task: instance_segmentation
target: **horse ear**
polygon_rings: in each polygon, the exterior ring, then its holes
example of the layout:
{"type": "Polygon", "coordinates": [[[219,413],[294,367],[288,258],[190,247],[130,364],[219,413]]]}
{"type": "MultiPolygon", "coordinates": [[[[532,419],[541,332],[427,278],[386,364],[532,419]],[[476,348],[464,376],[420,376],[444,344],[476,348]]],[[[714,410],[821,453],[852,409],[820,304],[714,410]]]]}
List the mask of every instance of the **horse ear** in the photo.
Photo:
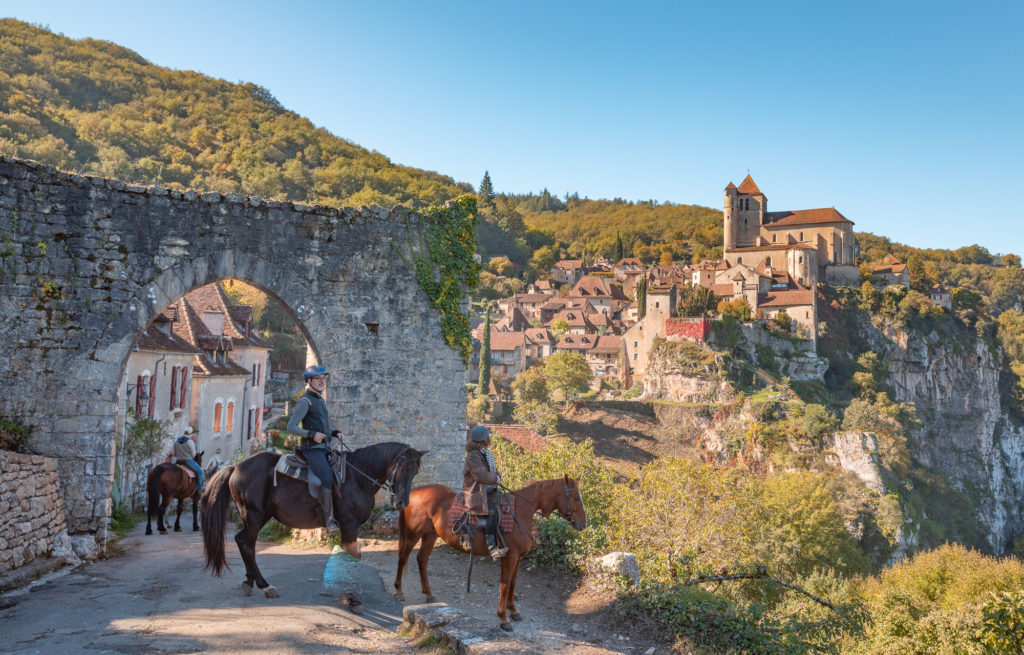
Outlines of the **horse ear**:
{"type": "Polygon", "coordinates": [[[574,482],[574,481],[571,477],[566,474],[564,474],[564,481],[568,487],[569,483],[574,482]]]}
{"type": "Polygon", "coordinates": [[[431,451],[428,450],[425,450],[421,451],[416,451],[418,452],[418,456],[421,458],[425,455],[431,451]]]}

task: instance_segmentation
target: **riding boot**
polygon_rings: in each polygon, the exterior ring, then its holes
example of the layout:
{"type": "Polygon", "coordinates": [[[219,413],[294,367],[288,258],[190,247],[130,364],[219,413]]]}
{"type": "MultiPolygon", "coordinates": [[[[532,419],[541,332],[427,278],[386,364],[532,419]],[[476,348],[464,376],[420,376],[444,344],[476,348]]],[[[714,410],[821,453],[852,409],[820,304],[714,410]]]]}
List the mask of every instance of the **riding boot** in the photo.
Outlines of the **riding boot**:
{"type": "Polygon", "coordinates": [[[327,536],[336,536],[340,534],[340,527],[337,522],[334,515],[333,496],[331,488],[321,487],[319,494],[319,499],[325,518],[325,527],[327,536]]]}
{"type": "Polygon", "coordinates": [[[508,552],[508,548],[499,545],[496,534],[490,533],[487,536],[490,557],[495,560],[501,559],[508,552]]]}

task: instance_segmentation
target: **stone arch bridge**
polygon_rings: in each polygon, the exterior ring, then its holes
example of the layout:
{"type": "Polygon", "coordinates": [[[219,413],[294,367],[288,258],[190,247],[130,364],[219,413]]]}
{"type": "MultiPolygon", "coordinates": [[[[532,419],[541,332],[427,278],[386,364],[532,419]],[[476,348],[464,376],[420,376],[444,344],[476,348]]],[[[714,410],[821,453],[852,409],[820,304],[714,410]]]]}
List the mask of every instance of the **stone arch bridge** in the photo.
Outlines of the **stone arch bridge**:
{"type": "Polygon", "coordinates": [[[31,429],[30,449],[57,459],[70,533],[102,531],[110,514],[116,436],[125,411],[122,377],[130,349],[140,332],[161,309],[191,289],[232,276],[266,290],[294,316],[321,363],[333,372],[328,402],[333,419],[355,447],[383,440],[399,440],[430,451],[419,480],[452,483],[457,479],[464,436],[464,367],[459,355],[443,342],[440,314],[432,308],[407,262],[422,218],[403,209],[338,209],[264,200],[238,194],[184,192],[64,173],[29,161],[0,157],[0,415],[19,420],[31,429]]]}

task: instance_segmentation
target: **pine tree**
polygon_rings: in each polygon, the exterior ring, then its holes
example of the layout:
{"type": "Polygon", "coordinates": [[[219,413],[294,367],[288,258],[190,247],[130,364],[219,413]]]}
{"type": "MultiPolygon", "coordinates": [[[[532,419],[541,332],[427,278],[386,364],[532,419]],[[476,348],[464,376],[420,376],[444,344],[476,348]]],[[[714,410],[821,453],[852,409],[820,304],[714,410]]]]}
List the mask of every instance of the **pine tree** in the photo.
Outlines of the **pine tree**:
{"type": "Polygon", "coordinates": [[[617,263],[623,259],[624,255],[624,248],[620,232],[617,232],[615,247],[614,252],[614,262],[617,263]]]}
{"type": "Polygon", "coordinates": [[[636,292],[637,314],[638,320],[644,318],[646,311],[646,296],[647,286],[646,275],[642,275],[638,281],[636,287],[636,292]]]}
{"type": "Polygon", "coordinates": [[[478,196],[480,200],[480,204],[484,206],[494,207],[495,191],[491,179],[489,175],[489,171],[485,171],[484,176],[480,184],[478,196]]]}
{"type": "Polygon", "coordinates": [[[487,396],[489,391],[491,375],[490,325],[491,327],[490,312],[490,307],[488,306],[486,312],[481,343],[479,366],[479,373],[478,396],[487,396]]]}

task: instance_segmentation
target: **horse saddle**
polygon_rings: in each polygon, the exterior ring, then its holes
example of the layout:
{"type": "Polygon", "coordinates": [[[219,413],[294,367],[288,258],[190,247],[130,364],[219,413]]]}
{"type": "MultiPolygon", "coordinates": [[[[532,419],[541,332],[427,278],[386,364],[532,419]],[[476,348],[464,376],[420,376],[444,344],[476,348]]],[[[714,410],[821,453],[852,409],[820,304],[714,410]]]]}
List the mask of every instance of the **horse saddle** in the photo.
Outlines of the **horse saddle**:
{"type": "Polygon", "coordinates": [[[192,479],[196,479],[197,475],[191,468],[182,464],[177,464],[178,468],[184,471],[187,476],[192,479]]]}
{"type": "MultiPolygon", "coordinates": [[[[459,535],[466,540],[471,540],[474,531],[485,528],[487,519],[486,515],[482,516],[471,514],[465,503],[464,494],[458,492],[452,502],[448,515],[449,529],[454,533],[459,535]]],[[[499,527],[501,531],[507,533],[512,531],[514,523],[514,500],[511,494],[503,493],[499,495],[499,527]]]]}
{"type": "MultiPolygon", "coordinates": [[[[301,452],[297,448],[295,452],[280,456],[275,467],[273,485],[277,486],[277,474],[307,482],[309,494],[314,498],[319,499],[319,491],[322,485],[321,480],[309,469],[308,464],[301,452]]],[[[339,484],[344,482],[346,468],[345,464],[346,456],[345,452],[330,451],[328,457],[339,484]]]]}

